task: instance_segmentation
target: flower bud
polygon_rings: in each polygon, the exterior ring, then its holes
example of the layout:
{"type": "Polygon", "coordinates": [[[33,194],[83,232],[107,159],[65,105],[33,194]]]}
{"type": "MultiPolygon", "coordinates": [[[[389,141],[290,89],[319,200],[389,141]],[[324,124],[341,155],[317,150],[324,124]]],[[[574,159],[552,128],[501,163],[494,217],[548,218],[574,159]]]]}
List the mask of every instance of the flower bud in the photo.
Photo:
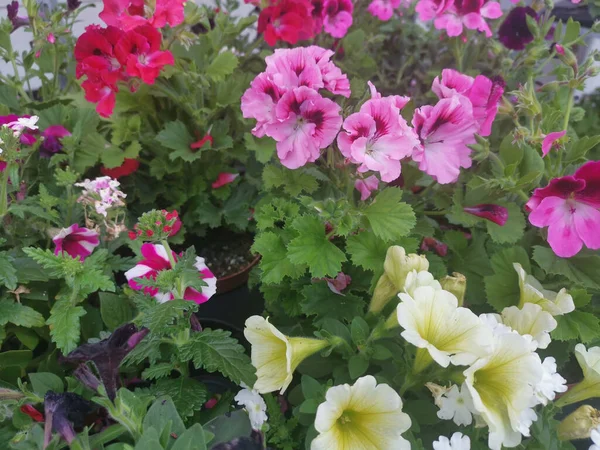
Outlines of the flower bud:
{"type": "Polygon", "coordinates": [[[566,65],[571,67],[575,70],[577,70],[577,59],[573,52],[567,48],[560,46],[563,51],[559,51],[557,44],[556,49],[558,58],[566,65]]]}
{"type": "Polygon", "coordinates": [[[371,301],[369,308],[369,311],[375,313],[379,312],[382,310],[392,297],[394,297],[399,291],[386,275],[387,274],[383,274],[379,279],[375,288],[371,301]]]}
{"type": "Polygon", "coordinates": [[[429,263],[425,256],[421,256],[416,254],[411,254],[407,255],[404,248],[400,246],[393,246],[388,249],[384,265],[384,269],[385,273],[393,285],[397,288],[397,292],[401,291],[404,286],[407,274],[413,270],[419,272],[429,270],[429,263]]]}
{"type": "Polygon", "coordinates": [[[592,430],[600,424],[600,411],[589,405],[582,405],[572,413],[565,418],[558,426],[558,438],[563,441],[589,438],[592,430]]]}
{"type": "Polygon", "coordinates": [[[447,276],[441,279],[440,283],[443,289],[455,295],[458,300],[458,305],[461,306],[463,305],[465,293],[466,292],[467,280],[465,276],[459,273],[455,272],[451,276],[447,276]]]}

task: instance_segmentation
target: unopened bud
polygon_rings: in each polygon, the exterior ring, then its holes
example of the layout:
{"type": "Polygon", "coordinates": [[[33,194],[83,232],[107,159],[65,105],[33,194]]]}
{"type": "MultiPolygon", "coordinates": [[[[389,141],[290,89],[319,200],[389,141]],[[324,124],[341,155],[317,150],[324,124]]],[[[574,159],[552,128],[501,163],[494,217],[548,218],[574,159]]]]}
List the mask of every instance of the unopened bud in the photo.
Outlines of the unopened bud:
{"type": "Polygon", "coordinates": [[[379,279],[375,288],[370,304],[369,308],[369,312],[376,313],[380,313],[390,300],[392,298],[400,292],[390,280],[385,273],[379,279]]]}
{"type": "Polygon", "coordinates": [[[560,46],[562,50],[560,52],[558,49],[559,46],[557,44],[556,49],[558,58],[565,64],[571,67],[575,70],[577,69],[577,61],[576,57],[572,51],[567,48],[560,46]]]}
{"type": "Polygon", "coordinates": [[[558,426],[558,438],[563,441],[589,438],[592,430],[600,424],[600,411],[588,405],[583,405],[565,418],[558,426]]]}
{"type": "Polygon", "coordinates": [[[384,269],[385,273],[393,285],[397,288],[397,292],[401,291],[404,287],[407,274],[413,270],[419,272],[429,270],[429,263],[425,256],[421,256],[416,254],[407,254],[404,248],[400,246],[393,246],[388,249],[384,265],[384,269]]]}
{"type": "Polygon", "coordinates": [[[458,305],[461,306],[463,305],[465,293],[466,292],[467,280],[465,276],[459,273],[455,272],[451,276],[447,276],[441,279],[440,283],[443,289],[455,295],[458,300],[458,305]]]}

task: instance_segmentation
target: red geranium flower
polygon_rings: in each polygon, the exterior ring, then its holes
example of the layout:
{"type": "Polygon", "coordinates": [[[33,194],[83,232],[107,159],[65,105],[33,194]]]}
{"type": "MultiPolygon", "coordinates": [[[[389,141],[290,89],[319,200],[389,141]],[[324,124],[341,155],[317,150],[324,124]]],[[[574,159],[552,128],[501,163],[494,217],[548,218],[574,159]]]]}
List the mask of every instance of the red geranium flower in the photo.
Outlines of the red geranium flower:
{"type": "Polygon", "coordinates": [[[311,39],[314,35],[314,27],[312,15],[313,6],[308,0],[282,0],[262,10],[259,17],[258,26],[258,33],[264,33],[264,39],[269,45],[274,46],[280,40],[291,44],[295,44],[300,40],[311,39]]]}
{"type": "Polygon", "coordinates": [[[138,160],[126,157],[122,165],[117,167],[111,168],[101,167],[100,171],[104,175],[116,179],[126,176],[130,175],[138,170],[140,164],[138,160]]]}

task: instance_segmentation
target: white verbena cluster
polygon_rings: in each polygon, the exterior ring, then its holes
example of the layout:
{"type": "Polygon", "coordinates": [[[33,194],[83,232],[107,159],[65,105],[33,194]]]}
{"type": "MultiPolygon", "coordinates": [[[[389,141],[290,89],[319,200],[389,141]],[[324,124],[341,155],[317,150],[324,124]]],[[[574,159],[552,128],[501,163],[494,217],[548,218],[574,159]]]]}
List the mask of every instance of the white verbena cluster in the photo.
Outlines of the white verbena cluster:
{"type": "Polygon", "coordinates": [[[127,196],[119,189],[120,183],[116,180],[107,176],[99,177],[93,180],[87,179],[80,183],[74,185],[83,188],[82,194],[78,199],[78,203],[93,205],[97,213],[105,217],[107,216],[107,210],[111,208],[120,207],[125,205],[122,199],[127,196]]]}

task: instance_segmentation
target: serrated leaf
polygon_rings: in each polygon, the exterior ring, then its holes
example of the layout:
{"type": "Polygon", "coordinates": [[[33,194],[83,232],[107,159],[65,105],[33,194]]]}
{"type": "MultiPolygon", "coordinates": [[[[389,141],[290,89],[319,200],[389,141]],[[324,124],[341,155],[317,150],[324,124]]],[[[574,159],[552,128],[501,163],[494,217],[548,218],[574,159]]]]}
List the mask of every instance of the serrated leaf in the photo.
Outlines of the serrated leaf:
{"type": "Polygon", "coordinates": [[[201,332],[194,334],[190,340],[180,348],[181,356],[184,360],[192,360],[196,368],[203,368],[211,373],[218,371],[238,385],[243,382],[249,386],[253,386],[256,379],[255,370],[251,364],[250,359],[245,353],[245,349],[235,339],[231,337],[231,333],[223,330],[216,330],[206,329],[201,332]]]}
{"type": "Polygon", "coordinates": [[[197,305],[193,302],[182,300],[172,300],[161,304],[157,304],[144,313],[142,320],[142,325],[147,328],[152,332],[158,334],[167,334],[172,330],[172,326],[177,319],[183,318],[186,313],[197,311],[197,305]]]}
{"type": "Polygon", "coordinates": [[[383,269],[383,265],[389,245],[387,242],[379,238],[372,233],[368,232],[362,232],[351,236],[347,239],[346,250],[349,253],[354,264],[375,272],[379,272],[383,269]]]}
{"type": "Polygon", "coordinates": [[[287,250],[281,238],[273,232],[264,232],[256,236],[252,247],[252,251],[258,253],[262,256],[259,266],[262,271],[261,282],[268,284],[275,284],[281,282],[286,276],[293,279],[302,276],[307,268],[304,264],[298,265],[292,263],[287,257],[287,250]]]}
{"type": "Polygon", "coordinates": [[[494,275],[485,277],[485,286],[488,302],[496,311],[501,312],[504,308],[509,306],[518,305],[520,298],[520,291],[518,275],[513,266],[513,263],[520,263],[526,272],[531,273],[529,258],[525,250],[520,247],[511,247],[500,251],[492,256],[491,263],[494,275]]]}
{"type": "Polygon", "coordinates": [[[565,315],[555,317],[558,323],[557,327],[552,333],[552,338],[558,340],[564,341],[571,340],[575,340],[587,343],[594,341],[600,334],[600,320],[593,314],[581,311],[574,311],[565,315]]]}
{"type": "Polygon", "coordinates": [[[0,327],[10,323],[28,328],[44,326],[45,322],[44,317],[37,311],[29,307],[11,300],[6,299],[0,301],[0,327]]]}
{"type": "Polygon", "coordinates": [[[76,348],[80,337],[80,318],[87,313],[82,306],[74,306],[67,300],[58,300],[52,309],[50,317],[46,322],[50,327],[50,332],[53,341],[62,352],[66,355],[76,348]]]}
{"type": "Polygon", "coordinates": [[[200,411],[208,398],[208,391],[205,385],[191,378],[183,377],[175,379],[164,379],[157,382],[151,391],[157,395],[168,395],[172,400],[177,410],[182,417],[189,417],[193,415],[195,411],[200,411]]]}
{"type": "Polygon", "coordinates": [[[486,221],[488,233],[494,242],[501,243],[515,243],[523,236],[526,224],[524,215],[518,205],[514,203],[501,204],[508,209],[508,219],[506,223],[501,226],[490,221],[486,221]]]}
{"type": "Polygon", "coordinates": [[[157,363],[159,364],[154,364],[144,370],[142,374],[142,378],[148,380],[155,380],[167,377],[175,369],[175,365],[171,363],[157,363]]]}
{"type": "Polygon", "coordinates": [[[100,310],[102,319],[108,328],[112,330],[132,320],[133,316],[133,312],[128,299],[122,296],[103,292],[99,294],[100,302],[100,310]]]}
{"type": "Polygon", "coordinates": [[[254,151],[256,156],[256,160],[263,164],[269,162],[275,152],[276,146],[276,142],[272,139],[267,137],[259,138],[254,137],[251,133],[244,133],[244,141],[247,149],[254,151]]]}
{"type": "Polygon", "coordinates": [[[416,223],[415,213],[409,205],[401,201],[402,195],[402,191],[396,188],[387,188],[378,194],[374,201],[370,205],[365,208],[364,213],[372,229],[376,236],[384,240],[390,241],[400,238],[409,234],[416,223]]]}
{"type": "Polygon", "coordinates": [[[185,161],[192,161],[199,158],[201,155],[201,149],[195,152],[189,148],[193,141],[193,137],[190,135],[186,126],[183,122],[176,120],[165,124],[164,128],[156,136],[156,140],[162,144],[165,147],[175,151],[168,154],[171,161],[181,158],[185,161]]]}
{"type": "Polygon", "coordinates": [[[306,286],[302,290],[302,294],[304,298],[302,302],[302,312],[308,316],[315,316],[315,324],[319,324],[325,319],[330,318],[342,321],[351,321],[354,317],[362,315],[366,306],[366,302],[360,297],[348,293],[343,296],[332,292],[325,281],[306,286]]]}
{"type": "Polygon", "coordinates": [[[291,170],[273,165],[267,165],[263,171],[263,179],[264,185],[267,189],[271,189],[283,186],[284,191],[292,197],[298,196],[301,192],[305,192],[309,194],[315,191],[318,187],[318,183],[316,177],[301,169],[291,170]]]}
{"type": "Polygon", "coordinates": [[[555,318],[557,322],[557,326],[551,333],[552,340],[567,341],[574,340],[578,339],[579,335],[579,329],[576,322],[572,321],[568,316],[570,315],[563,315],[557,316],[555,318]]]}
{"type": "Polygon", "coordinates": [[[329,276],[336,276],[341,270],[342,262],[346,262],[346,255],[327,238],[325,232],[325,227],[317,217],[311,216],[302,216],[293,221],[292,227],[300,234],[288,244],[288,259],[293,263],[299,265],[307,264],[313,277],[319,278],[329,276]]]}
{"type": "Polygon", "coordinates": [[[227,76],[232,74],[238,65],[238,58],[234,54],[229,51],[223,51],[216,56],[211,63],[206,69],[206,74],[215,80],[222,79],[227,76]]]}
{"type": "Polygon", "coordinates": [[[560,275],[564,276],[576,284],[597,290],[600,290],[600,256],[592,254],[579,254],[567,259],[558,257],[550,248],[539,246],[535,246],[533,250],[533,258],[544,271],[549,274],[560,275]]]}

